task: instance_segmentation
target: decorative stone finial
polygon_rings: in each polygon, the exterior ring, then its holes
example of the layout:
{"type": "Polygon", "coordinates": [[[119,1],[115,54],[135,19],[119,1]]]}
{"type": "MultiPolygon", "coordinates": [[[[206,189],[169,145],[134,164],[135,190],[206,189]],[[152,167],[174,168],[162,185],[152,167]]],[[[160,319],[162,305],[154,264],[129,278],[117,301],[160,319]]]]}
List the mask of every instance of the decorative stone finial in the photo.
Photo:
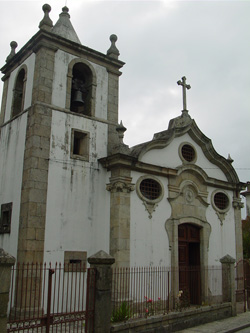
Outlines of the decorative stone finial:
{"type": "Polygon", "coordinates": [[[232,164],[234,161],[231,157],[229,153],[228,156],[227,161],[232,164]]]}
{"type": "Polygon", "coordinates": [[[118,132],[119,142],[120,140],[119,144],[124,144],[123,142],[124,134],[127,129],[128,128],[125,128],[122,122],[122,120],[119,125],[116,127],[116,131],[118,132]]]}
{"type": "Polygon", "coordinates": [[[69,12],[69,8],[66,6],[65,5],[62,9],[62,13],[58,16],[62,16],[63,15],[68,17],[69,19],[70,17],[69,12]]]}
{"type": "Polygon", "coordinates": [[[69,9],[66,5],[62,8],[62,12],[59,14],[59,18],[58,20],[55,24],[51,31],[55,34],[72,41],[76,43],[81,44],[81,43],[72,25],[70,20],[69,9]]]}
{"type": "Polygon", "coordinates": [[[10,53],[6,59],[6,63],[7,62],[16,54],[15,49],[16,49],[18,45],[16,41],[12,41],[10,44],[11,48],[11,52],[10,53]]]}
{"type": "Polygon", "coordinates": [[[44,12],[44,17],[40,23],[39,26],[40,29],[43,29],[49,31],[53,27],[53,23],[49,16],[49,12],[51,11],[51,6],[48,4],[44,4],[42,8],[44,12]]]}
{"type": "Polygon", "coordinates": [[[111,45],[109,49],[107,51],[107,55],[113,58],[118,59],[119,55],[120,55],[119,51],[116,46],[115,44],[118,38],[117,37],[115,34],[112,34],[110,37],[111,45]]]}
{"type": "Polygon", "coordinates": [[[119,153],[128,154],[130,151],[129,146],[124,144],[123,140],[124,136],[124,132],[128,129],[126,128],[125,128],[122,122],[123,121],[121,121],[116,128],[116,130],[118,134],[119,141],[118,144],[115,145],[112,150],[112,153],[119,153]]]}

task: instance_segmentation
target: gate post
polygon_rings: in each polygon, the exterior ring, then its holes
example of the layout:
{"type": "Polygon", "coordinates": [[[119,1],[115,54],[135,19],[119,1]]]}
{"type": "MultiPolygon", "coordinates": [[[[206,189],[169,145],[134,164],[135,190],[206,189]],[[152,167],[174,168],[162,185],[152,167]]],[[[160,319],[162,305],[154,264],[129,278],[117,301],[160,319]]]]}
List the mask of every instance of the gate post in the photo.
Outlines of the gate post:
{"type": "Polygon", "coordinates": [[[9,297],[10,284],[11,280],[11,268],[15,263],[15,258],[10,255],[7,253],[1,248],[0,249],[0,302],[0,332],[3,333],[7,332],[7,313],[9,297]]]}
{"type": "Polygon", "coordinates": [[[236,306],[235,285],[235,271],[234,267],[235,261],[230,255],[227,255],[220,259],[220,261],[222,265],[222,285],[223,301],[226,302],[231,302],[232,306],[232,316],[236,316],[236,306]]]}
{"type": "Polygon", "coordinates": [[[112,277],[112,271],[111,266],[116,260],[104,251],[99,251],[94,255],[88,258],[89,263],[91,268],[95,268],[96,272],[95,279],[95,291],[93,295],[93,293],[89,294],[89,298],[94,298],[94,333],[110,333],[111,309],[111,299],[112,277]]]}

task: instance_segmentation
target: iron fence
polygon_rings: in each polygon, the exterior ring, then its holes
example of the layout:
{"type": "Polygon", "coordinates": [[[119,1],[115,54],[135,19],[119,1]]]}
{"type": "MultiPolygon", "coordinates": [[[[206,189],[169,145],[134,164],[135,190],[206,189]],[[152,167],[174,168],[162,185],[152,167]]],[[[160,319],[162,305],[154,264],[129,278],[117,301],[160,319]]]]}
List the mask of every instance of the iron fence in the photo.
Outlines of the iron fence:
{"type": "Polygon", "coordinates": [[[81,263],[67,264],[64,265],[56,263],[54,267],[44,264],[18,264],[12,270],[9,307],[8,312],[8,325],[7,332],[85,332],[86,328],[92,325],[94,310],[88,307],[88,292],[90,285],[95,283],[95,270],[90,268],[86,269],[81,263]]]}
{"type": "Polygon", "coordinates": [[[172,269],[168,267],[146,267],[124,268],[113,268],[112,273],[112,321],[120,321],[132,318],[145,317],[157,314],[165,314],[172,310],[180,310],[193,305],[198,306],[219,303],[223,302],[222,293],[222,270],[221,266],[211,266],[203,269],[200,267],[181,267],[178,269],[172,269]]]}

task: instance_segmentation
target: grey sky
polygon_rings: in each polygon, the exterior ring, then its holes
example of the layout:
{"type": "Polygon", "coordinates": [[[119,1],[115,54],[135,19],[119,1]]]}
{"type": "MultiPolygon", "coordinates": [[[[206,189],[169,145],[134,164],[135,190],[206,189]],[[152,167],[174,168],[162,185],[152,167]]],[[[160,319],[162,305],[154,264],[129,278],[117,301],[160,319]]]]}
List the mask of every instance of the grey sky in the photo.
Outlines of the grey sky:
{"type": "MultiPolygon", "coordinates": [[[[120,52],[120,59],[126,63],[122,70],[123,74],[120,79],[120,119],[127,128],[124,141],[131,146],[151,139],[154,133],[166,129],[171,118],[180,115],[182,108],[182,89],[175,83],[185,75],[192,89],[187,92],[187,103],[190,114],[204,134],[212,140],[215,150],[225,158],[230,153],[241,181],[245,182],[250,180],[250,21],[250,1],[99,1],[67,0],[72,23],[83,45],[105,53],[110,45],[109,36],[114,33],[118,36],[117,46],[120,52]]],[[[18,42],[18,50],[37,32],[39,23],[43,16],[41,7],[46,1],[9,1],[0,1],[1,9],[0,29],[1,33],[0,46],[0,64],[4,65],[6,56],[10,53],[9,43],[13,40],[18,42]]],[[[52,7],[50,16],[55,24],[62,8],[65,4],[65,0],[47,0],[52,7]]]]}

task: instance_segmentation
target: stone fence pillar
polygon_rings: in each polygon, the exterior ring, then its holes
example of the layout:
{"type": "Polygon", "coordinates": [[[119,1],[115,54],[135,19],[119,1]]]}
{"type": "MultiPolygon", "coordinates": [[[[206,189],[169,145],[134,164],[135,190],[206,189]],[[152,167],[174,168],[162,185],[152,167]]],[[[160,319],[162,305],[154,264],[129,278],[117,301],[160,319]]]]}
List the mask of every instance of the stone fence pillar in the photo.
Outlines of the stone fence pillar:
{"type": "Polygon", "coordinates": [[[7,331],[7,311],[8,307],[9,295],[11,276],[11,268],[15,263],[15,258],[10,255],[7,253],[1,248],[0,249],[0,332],[2,333],[6,333],[7,331]]]}
{"type": "Polygon", "coordinates": [[[235,260],[229,255],[227,255],[220,259],[220,261],[222,265],[222,286],[223,298],[223,302],[231,302],[232,306],[232,315],[235,316],[236,314],[236,306],[235,285],[235,267],[234,269],[235,260]]]}
{"type": "MultiPolygon", "coordinates": [[[[91,268],[96,268],[95,288],[95,292],[94,307],[95,311],[94,318],[94,333],[110,333],[111,309],[111,298],[112,276],[112,271],[111,266],[116,260],[104,251],[99,251],[94,255],[88,258],[89,263],[91,268]]],[[[94,297],[90,293],[89,298],[94,297]]]]}

